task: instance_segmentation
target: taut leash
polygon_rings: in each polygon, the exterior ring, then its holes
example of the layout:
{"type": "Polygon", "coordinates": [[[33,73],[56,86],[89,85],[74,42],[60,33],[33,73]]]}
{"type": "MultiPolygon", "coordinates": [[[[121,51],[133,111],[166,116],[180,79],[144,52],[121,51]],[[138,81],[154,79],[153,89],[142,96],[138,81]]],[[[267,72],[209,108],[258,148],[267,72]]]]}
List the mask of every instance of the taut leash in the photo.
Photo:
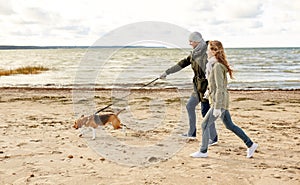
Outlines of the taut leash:
{"type": "MultiPolygon", "coordinates": [[[[138,89],[139,90],[153,83],[159,79],[161,78],[155,78],[155,79],[150,82],[149,82],[138,89]]],[[[108,108],[114,104],[112,103],[106,106],[107,107],[102,108],[94,113],[95,114],[96,114],[108,108]]],[[[129,94],[121,98],[122,99],[123,99],[131,95],[133,93],[129,93],[129,94]]]]}

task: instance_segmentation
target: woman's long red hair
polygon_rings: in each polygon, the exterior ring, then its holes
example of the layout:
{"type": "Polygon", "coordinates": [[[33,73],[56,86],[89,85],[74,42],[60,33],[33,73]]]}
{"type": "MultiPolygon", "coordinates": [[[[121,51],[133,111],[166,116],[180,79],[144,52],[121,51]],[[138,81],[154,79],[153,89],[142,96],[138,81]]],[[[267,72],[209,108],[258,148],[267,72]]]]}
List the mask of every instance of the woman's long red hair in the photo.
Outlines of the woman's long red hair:
{"type": "Polygon", "coordinates": [[[211,50],[216,52],[215,56],[218,61],[219,62],[226,66],[227,69],[231,79],[233,79],[233,71],[230,66],[228,61],[227,60],[226,56],[222,43],[219,41],[215,40],[213,41],[209,41],[210,48],[211,50]]]}

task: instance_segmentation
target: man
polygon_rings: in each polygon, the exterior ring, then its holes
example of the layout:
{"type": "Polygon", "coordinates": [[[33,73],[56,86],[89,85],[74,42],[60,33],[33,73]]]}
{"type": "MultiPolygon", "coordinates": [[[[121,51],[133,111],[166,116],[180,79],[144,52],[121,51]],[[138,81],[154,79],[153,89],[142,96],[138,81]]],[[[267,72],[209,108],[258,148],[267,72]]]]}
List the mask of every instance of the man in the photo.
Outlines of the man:
{"type": "MultiPolygon", "coordinates": [[[[210,108],[209,101],[204,96],[207,86],[207,81],[205,76],[205,72],[207,61],[207,56],[206,52],[207,48],[207,45],[202,36],[199,32],[192,32],[189,37],[189,43],[193,49],[190,55],[186,58],[181,60],[177,64],[170,68],[165,71],[159,78],[162,79],[166,78],[170,74],[175,73],[188,66],[191,65],[194,72],[193,83],[193,91],[188,102],[186,106],[189,118],[189,129],[188,133],[181,134],[183,137],[187,137],[192,139],[196,139],[196,115],[195,110],[197,105],[201,102],[201,111],[203,118],[207,112],[210,108]]],[[[209,127],[210,133],[210,141],[209,145],[217,144],[218,138],[216,131],[215,123],[209,127]]]]}

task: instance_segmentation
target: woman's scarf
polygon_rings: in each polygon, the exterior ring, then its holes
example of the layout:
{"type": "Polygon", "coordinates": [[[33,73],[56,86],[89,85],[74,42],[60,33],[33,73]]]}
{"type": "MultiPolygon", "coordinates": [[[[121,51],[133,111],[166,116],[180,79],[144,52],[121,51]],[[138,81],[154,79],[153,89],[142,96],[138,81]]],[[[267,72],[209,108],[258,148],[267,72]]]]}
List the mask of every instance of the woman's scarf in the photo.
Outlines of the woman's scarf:
{"type": "Polygon", "coordinates": [[[217,62],[217,58],[216,60],[215,56],[214,56],[210,58],[208,58],[208,63],[206,65],[206,72],[205,70],[206,75],[205,73],[207,80],[212,70],[213,64],[215,64],[217,62]]]}

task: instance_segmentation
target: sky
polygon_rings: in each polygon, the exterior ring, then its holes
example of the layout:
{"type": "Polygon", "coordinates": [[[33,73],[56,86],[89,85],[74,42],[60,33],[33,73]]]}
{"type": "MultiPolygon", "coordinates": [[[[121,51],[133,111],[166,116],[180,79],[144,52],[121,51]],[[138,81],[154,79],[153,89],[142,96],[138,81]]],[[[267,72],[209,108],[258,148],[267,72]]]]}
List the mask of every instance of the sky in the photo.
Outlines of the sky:
{"type": "Polygon", "coordinates": [[[250,0],[246,1],[236,0],[216,0],[212,1],[196,0],[0,0],[0,45],[59,46],[91,46],[100,38],[118,28],[131,24],[144,21],[158,21],[173,24],[183,28],[191,32],[196,31],[200,32],[205,40],[218,40],[222,41],[225,47],[300,47],[300,0],[250,0]]]}

